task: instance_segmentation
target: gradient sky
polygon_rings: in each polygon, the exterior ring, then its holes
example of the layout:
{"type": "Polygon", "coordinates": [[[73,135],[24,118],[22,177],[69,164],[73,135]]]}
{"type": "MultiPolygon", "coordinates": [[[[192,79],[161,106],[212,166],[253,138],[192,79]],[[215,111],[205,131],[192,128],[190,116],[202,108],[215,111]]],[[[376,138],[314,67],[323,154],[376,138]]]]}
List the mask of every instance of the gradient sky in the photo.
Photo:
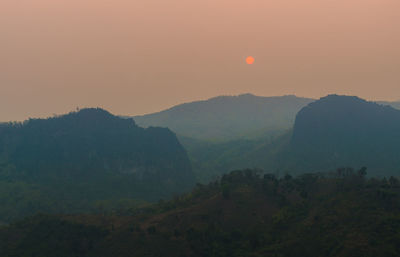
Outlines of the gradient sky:
{"type": "Polygon", "coordinates": [[[179,103],[201,99],[223,94],[229,95],[249,92],[263,96],[290,94],[312,97],[318,97],[333,93],[357,95],[372,100],[400,100],[400,0],[151,0],[0,0],[0,121],[21,120],[30,117],[45,117],[57,113],[69,112],[77,107],[103,107],[116,114],[131,115],[153,112],[179,103]],[[249,54],[256,58],[255,64],[247,65],[244,60],[249,54]]]}

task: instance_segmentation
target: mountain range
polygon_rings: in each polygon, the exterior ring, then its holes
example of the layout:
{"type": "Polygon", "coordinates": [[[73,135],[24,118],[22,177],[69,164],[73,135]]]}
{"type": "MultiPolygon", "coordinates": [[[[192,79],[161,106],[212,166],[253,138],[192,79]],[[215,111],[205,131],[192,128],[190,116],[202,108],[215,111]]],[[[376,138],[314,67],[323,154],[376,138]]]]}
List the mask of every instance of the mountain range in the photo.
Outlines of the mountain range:
{"type": "Polygon", "coordinates": [[[185,104],[153,116],[166,116],[173,126],[175,120],[183,120],[175,126],[184,128],[179,138],[168,128],[153,127],[143,128],[138,126],[133,119],[115,116],[102,109],[86,109],[46,119],[31,119],[24,122],[0,123],[0,210],[0,222],[5,222],[40,211],[49,212],[106,212],[119,208],[128,208],[167,198],[191,189],[196,182],[207,183],[235,169],[253,168],[280,175],[325,171],[349,166],[359,168],[366,166],[370,175],[377,176],[399,175],[400,111],[389,106],[367,101],[357,97],[332,95],[316,100],[288,96],[269,98],[258,97],[248,94],[235,97],[219,97],[203,102],[185,104]],[[197,137],[190,134],[196,131],[189,128],[199,123],[197,130],[204,132],[197,137]],[[280,125],[269,126],[275,122],[280,125]]]}
{"type": "Polygon", "coordinates": [[[186,137],[199,140],[216,141],[225,141],[234,140],[240,138],[254,138],[268,134],[272,134],[282,130],[292,128],[296,113],[303,107],[315,100],[308,98],[302,98],[291,95],[275,97],[263,97],[250,94],[244,94],[237,96],[220,96],[203,101],[199,101],[178,105],[166,110],[160,112],[147,115],[133,117],[137,124],[144,127],[155,126],[168,127],[180,137],[186,137]]]}
{"type": "MultiPolygon", "coordinates": [[[[301,109],[310,103],[316,101],[317,99],[299,97],[292,95],[269,97],[258,96],[251,94],[244,94],[236,96],[220,96],[201,101],[196,101],[177,105],[173,107],[159,112],[133,117],[137,124],[143,127],[157,126],[162,127],[168,127],[177,134],[179,138],[191,139],[216,142],[224,142],[241,139],[254,139],[268,135],[275,135],[280,133],[281,131],[290,129],[293,127],[296,115],[301,109]]],[[[377,103],[384,105],[389,105],[400,110],[400,102],[377,101],[377,103]]]]}
{"type": "Polygon", "coordinates": [[[400,111],[390,106],[395,103],[377,103],[350,96],[330,95],[306,104],[294,117],[293,127],[271,134],[267,133],[256,138],[244,138],[223,142],[208,142],[184,138],[179,138],[187,150],[191,159],[194,170],[199,180],[205,182],[236,168],[258,168],[272,172],[284,173],[294,173],[309,172],[333,169],[341,167],[357,167],[368,166],[370,174],[384,176],[399,173],[399,151],[398,147],[399,130],[399,115],[400,111]]]}

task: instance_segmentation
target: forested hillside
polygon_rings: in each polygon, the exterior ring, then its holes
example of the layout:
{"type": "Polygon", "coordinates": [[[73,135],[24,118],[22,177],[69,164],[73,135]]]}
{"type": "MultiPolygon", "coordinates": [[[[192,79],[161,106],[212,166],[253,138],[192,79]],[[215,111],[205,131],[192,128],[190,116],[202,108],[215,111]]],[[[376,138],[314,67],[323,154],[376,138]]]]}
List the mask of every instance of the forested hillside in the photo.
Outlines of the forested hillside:
{"type": "Polygon", "coordinates": [[[293,131],[290,148],[291,152],[291,158],[296,161],[291,165],[300,171],[313,170],[321,170],[343,166],[368,166],[370,174],[377,175],[400,174],[400,110],[366,101],[357,97],[330,95],[310,104],[302,109],[297,115],[293,131]]]}
{"type": "Polygon", "coordinates": [[[255,139],[242,139],[225,142],[208,142],[190,139],[181,137],[180,140],[187,150],[195,174],[198,182],[207,183],[235,169],[252,168],[257,168],[272,172],[277,172],[286,160],[280,157],[285,154],[290,142],[292,130],[288,130],[274,135],[266,136],[255,139]]]}
{"type": "Polygon", "coordinates": [[[355,257],[396,256],[400,255],[400,204],[399,200],[400,184],[396,178],[383,179],[365,178],[366,169],[354,170],[350,168],[343,168],[330,173],[306,174],[296,177],[286,176],[278,178],[271,174],[260,174],[253,170],[236,171],[207,186],[200,185],[191,193],[142,209],[134,209],[110,216],[98,215],[56,216],[36,216],[0,229],[0,255],[5,257],[12,256],[30,256],[53,257],[74,256],[78,257],[101,256],[137,257],[150,256],[175,256],[241,257],[271,256],[294,257],[302,256],[315,257],[338,257],[351,256],[355,257]]]}
{"type": "Polygon", "coordinates": [[[190,162],[184,149],[171,131],[165,128],[153,128],[144,129],[137,126],[132,119],[122,119],[101,109],[84,109],[66,115],[45,119],[33,119],[20,123],[3,124],[0,128],[0,199],[2,206],[0,210],[0,220],[11,220],[22,215],[27,215],[38,211],[59,212],[70,212],[87,211],[113,204],[125,199],[129,202],[154,201],[191,189],[195,182],[190,162]]]}
{"type": "Polygon", "coordinates": [[[257,168],[272,172],[296,174],[312,171],[334,170],[339,167],[346,166],[358,167],[367,166],[372,174],[376,176],[387,176],[400,174],[400,116],[400,110],[395,109],[390,106],[367,101],[357,97],[333,95],[329,95],[309,104],[301,109],[297,115],[293,129],[283,130],[274,134],[265,134],[252,139],[241,139],[224,142],[206,142],[183,137],[179,138],[188,151],[194,170],[199,181],[205,182],[213,179],[236,168],[257,168]]]}

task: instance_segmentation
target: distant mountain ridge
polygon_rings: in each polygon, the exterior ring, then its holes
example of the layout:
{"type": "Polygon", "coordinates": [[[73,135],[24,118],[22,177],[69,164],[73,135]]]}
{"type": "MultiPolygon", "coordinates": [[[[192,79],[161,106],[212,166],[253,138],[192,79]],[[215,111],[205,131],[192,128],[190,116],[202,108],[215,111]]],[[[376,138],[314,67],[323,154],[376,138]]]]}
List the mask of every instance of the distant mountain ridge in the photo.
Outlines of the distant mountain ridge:
{"type": "Polygon", "coordinates": [[[255,137],[261,134],[278,131],[291,128],[294,122],[296,113],[303,107],[315,99],[297,97],[292,95],[273,97],[263,97],[250,94],[244,94],[237,96],[221,96],[202,101],[181,104],[160,112],[146,115],[133,117],[137,124],[144,127],[155,126],[168,127],[180,136],[205,140],[227,140],[245,137],[255,137]]]}
{"type": "Polygon", "coordinates": [[[400,101],[377,101],[377,103],[383,105],[387,105],[391,106],[396,109],[400,110],[400,101]]]}

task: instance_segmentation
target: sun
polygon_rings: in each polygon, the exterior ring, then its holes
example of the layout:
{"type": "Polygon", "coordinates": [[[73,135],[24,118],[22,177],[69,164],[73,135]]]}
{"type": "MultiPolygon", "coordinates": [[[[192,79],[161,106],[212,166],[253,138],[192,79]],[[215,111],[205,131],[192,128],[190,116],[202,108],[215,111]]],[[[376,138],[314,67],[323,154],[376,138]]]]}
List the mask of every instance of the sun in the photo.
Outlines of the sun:
{"type": "Polygon", "coordinates": [[[255,59],[254,57],[250,56],[249,55],[246,59],[246,63],[249,64],[249,65],[254,63],[255,59]]]}

